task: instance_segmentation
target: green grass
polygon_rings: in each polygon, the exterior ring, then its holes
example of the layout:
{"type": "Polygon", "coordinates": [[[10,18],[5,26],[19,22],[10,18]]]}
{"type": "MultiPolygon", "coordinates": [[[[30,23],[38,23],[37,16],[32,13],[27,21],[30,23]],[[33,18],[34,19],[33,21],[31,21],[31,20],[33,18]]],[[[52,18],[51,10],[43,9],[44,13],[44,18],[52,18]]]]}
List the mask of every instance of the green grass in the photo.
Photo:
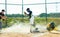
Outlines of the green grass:
{"type": "MultiPolygon", "coordinates": [[[[3,25],[2,26],[3,28],[6,27],[12,26],[13,24],[18,22],[21,23],[21,22],[25,23],[29,23],[29,22],[28,18],[23,18],[23,19],[19,17],[15,17],[17,18],[13,17],[15,18],[9,17],[7,19],[7,24],[6,26],[6,21],[3,21],[3,25]]],[[[35,17],[35,23],[37,24],[41,24],[46,25],[46,18],[35,17]]],[[[60,18],[48,18],[47,20],[47,24],[51,22],[55,22],[56,25],[60,25],[60,18]]]]}

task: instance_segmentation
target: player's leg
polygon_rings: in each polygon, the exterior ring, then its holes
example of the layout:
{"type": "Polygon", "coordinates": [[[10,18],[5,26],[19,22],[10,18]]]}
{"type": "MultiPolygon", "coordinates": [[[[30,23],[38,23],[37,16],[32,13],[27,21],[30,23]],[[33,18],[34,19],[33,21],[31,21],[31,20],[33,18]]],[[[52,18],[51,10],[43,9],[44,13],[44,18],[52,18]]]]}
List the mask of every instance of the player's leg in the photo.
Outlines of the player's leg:
{"type": "Polygon", "coordinates": [[[0,33],[2,29],[2,22],[0,18],[0,33]]]}

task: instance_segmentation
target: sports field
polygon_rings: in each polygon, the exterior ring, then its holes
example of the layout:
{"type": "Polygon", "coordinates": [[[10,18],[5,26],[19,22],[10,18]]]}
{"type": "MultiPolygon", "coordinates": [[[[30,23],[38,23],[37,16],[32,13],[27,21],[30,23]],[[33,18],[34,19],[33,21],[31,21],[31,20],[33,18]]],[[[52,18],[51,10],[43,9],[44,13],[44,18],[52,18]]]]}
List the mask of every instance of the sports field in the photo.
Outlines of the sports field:
{"type": "Polygon", "coordinates": [[[30,33],[30,29],[31,27],[27,18],[24,18],[22,22],[22,18],[18,17],[19,18],[9,18],[7,19],[7,23],[8,25],[6,26],[9,26],[4,28],[5,24],[4,26],[4,20],[3,23],[3,28],[1,32],[2,32],[0,35],[2,37],[60,37],[60,31],[55,31],[56,32],[49,33],[46,28],[47,24],[53,21],[55,22],[56,26],[58,29],[58,30],[60,30],[59,27],[60,29],[60,27],[59,23],[60,25],[59,21],[60,23],[60,18],[48,18],[48,21],[46,25],[46,18],[35,18],[35,23],[37,28],[38,27],[40,31],[39,33],[30,33]],[[42,33],[43,32],[45,33],[42,33]]]}

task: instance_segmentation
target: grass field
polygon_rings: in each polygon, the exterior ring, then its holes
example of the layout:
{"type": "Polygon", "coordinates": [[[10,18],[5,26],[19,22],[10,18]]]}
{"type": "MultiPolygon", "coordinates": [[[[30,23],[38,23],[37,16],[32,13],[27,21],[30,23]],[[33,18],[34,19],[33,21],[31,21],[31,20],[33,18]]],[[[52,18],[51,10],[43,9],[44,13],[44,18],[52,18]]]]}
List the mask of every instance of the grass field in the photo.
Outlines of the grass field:
{"type": "MultiPolygon", "coordinates": [[[[22,18],[18,17],[9,17],[8,16],[7,21],[2,21],[3,23],[2,27],[7,27],[8,25],[8,27],[13,25],[15,23],[21,23],[21,22],[25,23],[29,23],[29,21],[27,17],[22,18]]],[[[35,24],[46,25],[46,23],[49,24],[47,23],[54,22],[56,26],[59,25],[60,25],[60,18],[47,18],[47,22],[46,19],[46,18],[35,17],[35,24]]]]}

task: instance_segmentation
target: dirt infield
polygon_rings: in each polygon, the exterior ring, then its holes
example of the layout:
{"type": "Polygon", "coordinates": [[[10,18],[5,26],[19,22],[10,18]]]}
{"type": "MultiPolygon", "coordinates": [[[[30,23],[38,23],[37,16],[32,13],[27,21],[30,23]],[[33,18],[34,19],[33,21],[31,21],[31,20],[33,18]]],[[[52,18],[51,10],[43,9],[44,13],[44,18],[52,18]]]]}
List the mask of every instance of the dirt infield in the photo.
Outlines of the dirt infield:
{"type": "Polygon", "coordinates": [[[14,33],[2,33],[1,35],[0,33],[0,37],[31,37],[31,34],[26,34],[14,33]]]}
{"type": "MultiPolygon", "coordinates": [[[[30,25],[24,25],[20,24],[18,25],[14,25],[12,26],[1,30],[2,33],[0,33],[0,37],[60,37],[60,30],[59,32],[57,31],[51,31],[54,33],[45,32],[46,30],[46,26],[41,25],[37,25],[37,26],[40,30],[40,33],[30,33],[30,25]],[[43,32],[45,33],[42,33],[43,32]]],[[[60,26],[59,27],[60,29],[60,26]]]]}
{"type": "Polygon", "coordinates": [[[60,34],[50,33],[48,34],[46,34],[42,36],[38,36],[41,37],[60,37],[60,34]]]}
{"type": "Polygon", "coordinates": [[[42,35],[37,36],[38,34],[31,33],[27,34],[23,34],[17,33],[2,33],[1,35],[0,33],[0,37],[60,37],[60,34],[50,33],[42,35]]]}

